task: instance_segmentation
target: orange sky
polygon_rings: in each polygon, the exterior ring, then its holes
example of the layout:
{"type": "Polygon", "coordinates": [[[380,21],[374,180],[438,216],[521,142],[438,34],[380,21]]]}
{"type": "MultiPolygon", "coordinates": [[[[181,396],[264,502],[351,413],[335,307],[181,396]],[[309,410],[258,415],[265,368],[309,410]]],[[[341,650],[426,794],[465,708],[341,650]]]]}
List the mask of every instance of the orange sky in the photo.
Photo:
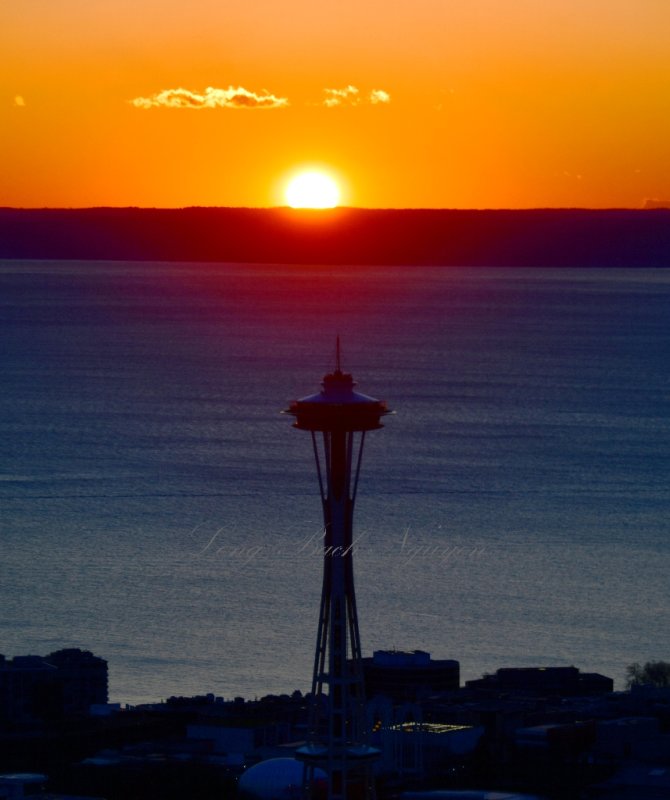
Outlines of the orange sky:
{"type": "Polygon", "coordinates": [[[542,206],[641,207],[647,199],[670,198],[670,0],[340,0],[333,4],[302,0],[1,0],[0,5],[0,206],[283,206],[283,188],[290,173],[300,166],[322,165],[341,180],[343,204],[366,207],[520,208],[542,206]]]}

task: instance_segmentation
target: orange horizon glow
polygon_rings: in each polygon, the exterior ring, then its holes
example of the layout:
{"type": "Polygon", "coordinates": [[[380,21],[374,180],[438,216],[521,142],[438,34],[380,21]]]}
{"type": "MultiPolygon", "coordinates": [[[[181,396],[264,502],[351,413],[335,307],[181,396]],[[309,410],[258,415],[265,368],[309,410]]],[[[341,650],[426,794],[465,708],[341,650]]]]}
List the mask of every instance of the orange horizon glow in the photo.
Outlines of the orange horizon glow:
{"type": "Polygon", "coordinates": [[[245,2],[126,0],[92,3],[88,0],[5,0],[0,9],[0,50],[4,67],[0,81],[0,206],[31,207],[139,206],[144,207],[226,206],[270,207],[284,204],[287,176],[311,163],[332,174],[340,187],[344,206],[376,208],[422,208],[643,207],[647,202],[670,200],[670,4],[665,0],[572,0],[551,4],[543,0],[481,0],[467,5],[436,0],[388,3],[381,14],[377,3],[343,0],[334,11],[303,0],[245,2]]]}

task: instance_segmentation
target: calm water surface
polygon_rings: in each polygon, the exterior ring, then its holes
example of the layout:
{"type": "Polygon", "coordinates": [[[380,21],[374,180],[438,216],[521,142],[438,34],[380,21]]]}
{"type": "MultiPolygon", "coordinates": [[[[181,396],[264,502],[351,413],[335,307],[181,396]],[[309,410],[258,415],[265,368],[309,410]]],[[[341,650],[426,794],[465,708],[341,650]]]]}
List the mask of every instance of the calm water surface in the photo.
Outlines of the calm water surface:
{"type": "Polygon", "coordinates": [[[320,587],[320,507],[309,438],[278,413],[290,400],[317,390],[322,375],[333,367],[335,334],[342,336],[344,367],[353,372],[361,391],[386,399],[398,413],[368,438],[356,511],[356,576],[364,654],[379,648],[427,649],[436,657],[459,659],[464,680],[504,666],[572,664],[622,680],[627,663],[670,656],[670,377],[670,271],[370,268],[60,262],[0,262],[0,510],[0,651],[10,656],[79,645],[109,660],[111,699],[132,702],[203,692],[251,697],[309,687],[320,587]]]}

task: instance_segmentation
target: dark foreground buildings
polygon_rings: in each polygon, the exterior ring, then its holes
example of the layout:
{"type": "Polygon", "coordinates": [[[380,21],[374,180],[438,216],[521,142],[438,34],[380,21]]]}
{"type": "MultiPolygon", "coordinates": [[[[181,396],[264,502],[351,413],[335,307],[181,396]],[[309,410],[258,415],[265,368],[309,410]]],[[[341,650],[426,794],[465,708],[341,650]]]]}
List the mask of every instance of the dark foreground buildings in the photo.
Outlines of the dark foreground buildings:
{"type": "Polygon", "coordinates": [[[396,703],[413,702],[428,696],[459,689],[460,684],[460,666],[458,661],[448,659],[432,660],[429,653],[418,650],[410,651],[380,650],[374,652],[372,658],[362,658],[366,697],[371,698],[377,695],[385,695],[396,703]]]}
{"type": "MultiPolygon", "coordinates": [[[[611,680],[569,667],[506,668],[459,688],[456,661],[431,659],[427,653],[382,651],[376,654],[376,671],[365,676],[372,692],[367,707],[372,733],[371,744],[382,753],[374,766],[378,800],[396,800],[432,790],[471,791],[479,799],[485,790],[537,796],[551,800],[670,800],[670,690],[639,686],[628,692],[611,692],[611,680]]],[[[310,697],[299,692],[249,701],[213,697],[180,698],[136,708],[107,707],[108,716],[88,716],[81,712],[91,696],[90,679],[105,665],[103,660],[77,650],[40,657],[4,659],[0,667],[5,715],[9,680],[25,701],[23,707],[14,699],[14,718],[24,722],[0,726],[0,772],[48,774],[48,790],[115,800],[235,800],[240,777],[258,762],[286,764],[306,735],[310,697]],[[73,713],[58,720],[43,720],[45,688],[59,699],[59,713],[73,713]],[[81,698],[67,701],[67,683],[81,688],[81,698]],[[55,676],[60,673],[60,692],[55,676]]],[[[375,656],[364,660],[365,667],[374,665],[375,656]]]]}
{"type": "Polygon", "coordinates": [[[557,696],[568,697],[613,692],[613,679],[596,673],[582,673],[574,666],[562,667],[500,668],[494,674],[485,676],[479,679],[467,681],[465,686],[470,689],[487,690],[498,692],[521,692],[546,696],[557,696]]]}
{"type": "Polygon", "coordinates": [[[108,696],[108,672],[107,661],[88,652],[73,648],[56,651],[46,656],[27,655],[10,658],[0,655],[0,726],[29,726],[41,721],[59,720],[75,715],[87,715],[92,704],[106,704],[108,696]]]}

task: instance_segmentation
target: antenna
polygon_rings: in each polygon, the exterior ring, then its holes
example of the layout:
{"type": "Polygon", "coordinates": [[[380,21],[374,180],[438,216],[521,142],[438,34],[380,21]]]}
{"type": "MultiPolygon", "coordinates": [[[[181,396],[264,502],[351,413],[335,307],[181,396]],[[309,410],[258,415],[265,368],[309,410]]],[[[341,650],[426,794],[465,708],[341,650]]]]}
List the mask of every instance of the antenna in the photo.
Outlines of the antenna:
{"type": "Polygon", "coordinates": [[[341,372],[341,364],[340,341],[339,333],[336,337],[336,370],[338,373],[341,372]]]}

